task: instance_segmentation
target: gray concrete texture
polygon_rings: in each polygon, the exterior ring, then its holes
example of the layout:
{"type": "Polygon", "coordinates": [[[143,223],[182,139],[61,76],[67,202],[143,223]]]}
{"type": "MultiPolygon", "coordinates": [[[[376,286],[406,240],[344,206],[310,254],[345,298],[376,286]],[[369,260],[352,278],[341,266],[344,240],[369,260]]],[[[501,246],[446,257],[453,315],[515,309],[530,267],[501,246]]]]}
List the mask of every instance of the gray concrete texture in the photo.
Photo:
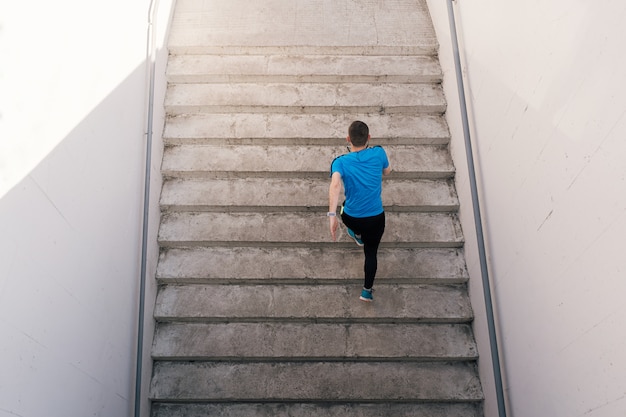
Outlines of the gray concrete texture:
{"type": "Polygon", "coordinates": [[[172,115],[199,112],[229,113],[235,111],[255,113],[273,110],[288,114],[311,113],[382,112],[387,113],[404,113],[421,112],[439,114],[447,109],[441,85],[431,84],[329,83],[242,83],[212,84],[173,84],[168,88],[165,100],[166,111],[172,115]]]}
{"type": "Polygon", "coordinates": [[[429,285],[377,284],[375,290],[375,303],[362,303],[358,298],[361,290],[360,286],[335,284],[305,285],[291,285],[277,283],[273,285],[171,285],[161,289],[157,297],[154,314],[158,321],[180,320],[185,321],[229,321],[290,320],[358,321],[387,322],[470,322],[473,315],[465,287],[456,285],[429,285]]]}
{"type": "MultiPolygon", "coordinates": [[[[252,208],[256,211],[270,210],[276,207],[281,207],[293,211],[308,211],[312,210],[325,213],[328,209],[326,201],[328,193],[328,178],[316,178],[312,179],[300,178],[250,177],[246,178],[206,178],[176,179],[165,181],[161,196],[161,208],[165,211],[207,211],[242,210],[246,208],[252,208]]],[[[449,212],[458,210],[458,200],[452,181],[386,179],[383,188],[383,197],[386,211],[442,211],[449,212]]]]}
{"type": "Polygon", "coordinates": [[[297,55],[175,55],[169,61],[167,71],[168,81],[175,84],[190,83],[291,82],[321,82],[330,83],[387,82],[410,83],[437,83],[442,81],[442,72],[437,59],[431,56],[407,55],[403,56],[297,55]]]}
{"type": "Polygon", "coordinates": [[[204,417],[208,416],[231,417],[251,416],[262,417],[309,417],[313,416],[336,417],[379,417],[383,416],[406,417],[478,417],[483,415],[479,406],[474,403],[389,403],[298,403],[227,403],[213,404],[157,403],[153,405],[153,417],[204,417]]]}
{"type": "Polygon", "coordinates": [[[152,352],[153,357],[174,360],[236,360],[242,357],[252,360],[270,359],[277,360],[292,360],[355,359],[363,358],[374,359],[408,359],[416,357],[435,360],[446,360],[477,359],[477,353],[471,330],[468,324],[398,324],[390,327],[387,323],[321,323],[309,322],[299,323],[281,322],[237,323],[164,323],[159,326],[152,352]]]}
{"type": "Polygon", "coordinates": [[[282,51],[286,46],[300,54],[315,53],[330,50],[338,55],[353,54],[389,54],[393,55],[412,54],[432,55],[436,53],[438,45],[425,1],[417,0],[372,1],[368,0],[268,0],[252,2],[245,0],[179,0],[168,44],[169,49],[176,54],[222,53],[236,51],[241,53],[254,52],[282,51]]]}
{"type": "MultiPolygon", "coordinates": [[[[327,244],[331,241],[326,216],[318,213],[279,212],[248,213],[244,212],[176,212],[163,215],[159,235],[159,244],[164,247],[199,246],[223,244],[230,245],[252,244],[257,246],[270,245],[306,245],[327,244]]],[[[383,245],[406,247],[460,247],[464,242],[457,215],[448,213],[390,212],[386,214],[385,232],[381,241],[383,245]]],[[[355,245],[346,235],[341,241],[347,244],[355,245]]]]}
{"type": "Polygon", "coordinates": [[[440,115],[414,113],[410,114],[388,114],[352,112],[345,114],[291,114],[269,113],[205,113],[178,115],[169,117],[165,127],[165,140],[167,144],[231,144],[235,145],[248,144],[292,144],[296,141],[301,145],[327,144],[337,146],[341,151],[345,148],[348,125],[354,120],[362,120],[368,124],[372,138],[371,143],[375,145],[404,144],[414,145],[419,144],[446,144],[450,141],[445,119],[440,115]]]}
{"type": "Polygon", "coordinates": [[[154,365],[150,391],[153,417],[242,416],[322,416],[481,417],[481,387],[475,364],[478,354],[471,327],[473,313],[467,291],[468,274],[465,264],[449,139],[436,41],[425,0],[260,0],[178,0],[168,43],[170,52],[162,169],[161,222],[158,238],[161,251],[157,270],[156,329],[152,347],[154,365]],[[347,129],[352,120],[363,120],[371,127],[371,145],[384,145],[394,171],[382,184],[388,224],[380,250],[373,304],[359,301],[363,277],[363,253],[341,228],[338,242],[330,242],[327,212],[330,161],[345,152],[347,129]]]}
{"type": "MultiPolygon", "coordinates": [[[[221,246],[172,248],[162,251],[158,265],[157,277],[160,283],[201,283],[272,282],[310,284],[327,281],[349,281],[357,284],[361,282],[363,274],[362,249],[351,243],[349,247],[334,245],[319,247],[277,247],[273,246],[259,247],[225,247],[221,246]]],[[[468,278],[462,249],[384,248],[379,251],[378,282],[395,283],[448,283],[457,284],[466,282],[468,278]]]]}
{"type": "MultiPolygon", "coordinates": [[[[253,145],[191,145],[169,146],[165,151],[162,167],[163,174],[167,176],[200,176],[214,172],[244,172],[251,176],[255,173],[294,173],[293,176],[317,173],[324,177],[329,178],[331,160],[346,153],[346,147],[305,145],[291,145],[267,145],[263,146],[253,145]]],[[[454,167],[447,147],[431,145],[390,145],[385,147],[393,170],[393,178],[450,178],[454,172],[454,167]]]]}
{"type": "Polygon", "coordinates": [[[476,401],[482,399],[481,387],[473,365],[465,363],[434,362],[430,363],[406,362],[291,362],[275,363],[259,362],[239,363],[159,362],[155,364],[151,395],[153,399],[182,401],[191,399],[209,401],[225,399],[244,401],[314,401],[322,399],[330,402],[339,400],[376,401],[476,401]],[[371,384],[375,380],[387,381],[383,384],[371,384]],[[181,373],[187,376],[181,379],[181,373]]]}

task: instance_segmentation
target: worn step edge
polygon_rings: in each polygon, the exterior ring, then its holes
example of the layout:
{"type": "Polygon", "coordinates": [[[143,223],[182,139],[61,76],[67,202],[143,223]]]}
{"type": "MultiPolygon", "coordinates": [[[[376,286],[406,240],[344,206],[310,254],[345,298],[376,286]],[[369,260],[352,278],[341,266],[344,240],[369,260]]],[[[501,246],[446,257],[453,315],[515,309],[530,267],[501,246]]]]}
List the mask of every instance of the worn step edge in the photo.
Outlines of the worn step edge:
{"type": "MultiPolygon", "coordinates": [[[[304,248],[221,247],[209,248],[199,247],[177,248],[164,248],[159,257],[156,276],[160,283],[175,282],[217,282],[222,279],[229,283],[259,280],[285,280],[292,279],[296,284],[311,280],[317,282],[322,279],[362,280],[363,268],[362,248],[352,245],[348,247],[304,248]]],[[[444,281],[451,283],[464,283],[470,278],[465,266],[464,251],[460,249],[397,249],[384,247],[379,249],[377,278],[378,282],[393,282],[401,280],[428,282],[444,281]]]]}
{"type": "MultiPolygon", "coordinates": [[[[228,242],[232,245],[241,242],[252,244],[328,244],[330,240],[327,219],[314,213],[283,213],[279,212],[255,213],[190,212],[163,214],[158,237],[159,244],[163,246],[175,245],[220,244],[228,242]]],[[[401,245],[419,244],[436,245],[462,245],[463,237],[460,225],[456,214],[444,213],[418,213],[390,212],[386,215],[386,229],[381,243],[401,245]]],[[[338,240],[342,242],[351,242],[342,226],[338,240]]]]}
{"type": "MultiPolygon", "coordinates": [[[[285,205],[281,206],[263,205],[223,205],[219,206],[200,204],[165,204],[161,203],[160,208],[162,213],[202,212],[207,212],[238,213],[255,212],[257,213],[270,212],[274,213],[279,212],[296,212],[317,213],[325,216],[327,212],[327,206],[321,205],[316,206],[310,205],[289,206],[285,205]]],[[[440,204],[438,205],[421,205],[417,206],[407,205],[386,205],[384,210],[388,213],[402,212],[407,213],[452,213],[457,212],[459,208],[459,204],[440,204]]],[[[322,204],[319,200],[317,204],[322,204]]]]}
{"type": "MultiPolygon", "coordinates": [[[[234,171],[210,170],[181,170],[164,168],[161,172],[164,179],[193,179],[197,180],[206,179],[227,179],[267,178],[308,179],[321,179],[328,180],[329,176],[328,170],[322,171],[308,171],[304,170],[296,171],[234,171]]],[[[441,170],[425,170],[403,171],[394,170],[392,174],[393,179],[408,180],[448,180],[454,178],[456,172],[454,168],[441,170]]]]}
{"type": "Polygon", "coordinates": [[[364,363],[344,362],[290,363],[239,363],[171,362],[158,361],[154,364],[153,377],[150,389],[150,398],[157,400],[198,401],[322,401],[326,402],[341,401],[383,401],[387,402],[426,401],[479,401],[483,398],[477,372],[473,364],[436,362],[430,363],[404,362],[364,363]]]}
{"type": "Polygon", "coordinates": [[[279,55],[283,54],[290,55],[326,55],[383,56],[393,56],[412,55],[437,56],[438,52],[438,43],[435,42],[423,45],[402,45],[398,46],[390,45],[341,45],[331,46],[297,45],[278,45],[274,46],[256,45],[200,45],[173,41],[168,44],[169,54],[178,55],[279,55]]]}
{"type": "Polygon", "coordinates": [[[428,403],[423,401],[399,403],[361,403],[357,402],[347,403],[296,403],[292,402],[278,403],[223,403],[215,404],[207,403],[201,404],[169,403],[156,401],[152,405],[152,417],[172,417],[176,416],[195,417],[217,416],[228,417],[254,416],[259,417],[376,417],[386,416],[419,417],[483,417],[482,410],[479,403],[471,402],[460,403],[456,402],[444,403],[446,402],[428,403]]]}
{"type": "MultiPolygon", "coordinates": [[[[235,146],[231,145],[194,145],[188,146],[180,145],[165,148],[161,170],[164,175],[200,175],[206,171],[208,176],[212,172],[247,174],[260,173],[275,175],[288,173],[325,174],[328,178],[331,162],[336,158],[346,154],[348,150],[344,147],[332,146],[314,146],[292,145],[287,146],[271,145],[266,146],[256,145],[235,146]]],[[[405,175],[427,174],[438,175],[450,175],[456,171],[447,146],[433,145],[389,145],[384,148],[388,156],[392,170],[389,179],[401,178],[405,175]]]]}
{"type": "Polygon", "coordinates": [[[224,82],[228,83],[247,82],[349,82],[353,83],[362,82],[439,83],[442,79],[442,71],[438,61],[435,57],[421,55],[377,56],[327,55],[282,55],[170,55],[167,67],[166,75],[169,83],[215,83],[224,82]]]}
{"type": "Polygon", "coordinates": [[[427,321],[435,323],[452,322],[457,323],[470,322],[474,317],[465,285],[412,285],[375,283],[374,302],[366,303],[359,300],[361,285],[242,285],[238,284],[224,285],[169,285],[159,288],[153,317],[158,321],[271,321],[280,320],[305,321],[349,321],[414,322],[427,321]]]}
{"type": "MultiPolygon", "coordinates": [[[[266,178],[226,179],[166,179],[162,188],[160,202],[161,212],[188,211],[262,211],[268,210],[283,211],[309,211],[326,212],[329,182],[328,178],[324,179],[274,178],[266,178]]],[[[453,183],[449,181],[417,180],[413,181],[390,178],[384,180],[382,195],[386,211],[456,211],[459,206],[453,183]]]]}
{"type": "MultiPolygon", "coordinates": [[[[198,145],[205,146],[241,146],[250,145],[273,146],[283,146],[297,144],[304,146],[311,146],[320,145],[341,147],[345,141],[345,138],[340,139],[334,138],[304,138],[300,137],[278,138],[253,137],[249,138],[225,137],[214,137],[209,132],[206,136],[200,137],[185,136],[173,137],[164,137],[163,142],[165,147],[174,146],[194,146],[198,145]]],[[[412,137],[375,138],[376,145],[386,147],[392,145],[449,145],[449,135],[444,135],[440,136],[432,135],[433,136],[412,137]]]]}
{"type": "Polygon", "coordinates": [[[442,89],[439,85],[427,84],[386,84],[364,83],[359,84],[297,83],[261,83],[199,84],[168,84],[164,105],[167,113],[189,111],[186,109],[218,109],[222,112],[229,108],[244,112],[248,109],[281,109],[286,113],[301,113],[317,109],[323,112],[361,108],[363,112],[401,112],[420,110],[437,113],[445,111],[446,104],[442,89]]]}
{"type": "Polygon", "coordinates": [[[169,83],[176,84],[201,84],[206,83],[219,84],[238,83],[242,84],[277,83],[307,83],[330,84],[334,83],[341,84],[349,83],[356,84],[388,83],[403,84],[439,84],[442,80],[442,75],[440,74],[375,75],[363,75],[337,74],[333,75],[315,74],[304,74],[300,75],[280,74],[271,75],[261,74],[242,74],[232,73],[206,74],[200,73],[196,74],[182,73],[176,74],[168,74],[167,78],[169,83]]]}
{"type": "Polygon", "coordinates": [[[261,139],[267,141],[287,141],[287,144],[333,144],[345,146],[348,126],[353,120],[362,120],[368,124],[372,137],[371,143],[383,145],[401,141],[428,140],[449,141],[450,136],[445,118],[439,115],[411,114],[380,114],[377,109],[375,113],[353,113],[337,115],[317,114],[246,113],[220,114],[194,114],[170,116],[166,119],[164,137],[166,141],[173,141],[178,138],[187,140],[194,139],[202,140],[206,138],[213,140],[221,139],[242,144],[262,143],[261,139]]]}
{"type": "Polygon", "coordinates": [[[401,360],[414,361],[447,360],[456,361],[477,359],[478,355],[470,326],[466,324],[459,325],[405,324],[348,324],[302,323],[158,323],[151,352],[153,359],[182,360],[230,360],[234,361],[281,360],[315,361],[324,359],[329,360],[401,360]]]}
{"type": "Polygon", "coordinates": [[[283,106],[270,106],[261,104],[257,105],[218,105],[196,104],[183,104],[179,105],[166,105],[166,111],[168,116],[172,116],[190,114],[213,113],[218,114],[229,114],[237,112],[264,114],[270,112],[298,115],[307,114],[316,114],[323,113],[331,115],[339,115],[347,113],[368,112],[377,112],[391,114],[407,114],[420,113],[436,115],[444,114],[446,110],[446,104],[426,105],[400,106],[377,105],[369,106],[344,106],[340,105],[336,106],[287,105],[283,106]]]}

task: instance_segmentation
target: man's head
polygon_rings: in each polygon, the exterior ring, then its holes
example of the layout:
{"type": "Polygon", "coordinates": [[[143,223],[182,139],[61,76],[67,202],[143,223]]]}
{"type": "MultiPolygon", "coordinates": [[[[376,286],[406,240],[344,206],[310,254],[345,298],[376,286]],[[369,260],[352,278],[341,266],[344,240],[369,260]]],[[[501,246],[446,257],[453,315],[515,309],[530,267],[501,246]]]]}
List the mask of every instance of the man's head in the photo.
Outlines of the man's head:
{"type": "Polygon", "coordinates": [[[353,146],[357,147],[361,147],[366,145],[368,141],[369,137],[369,128],[364,122],[360,121],[354,121],[349,127],[349,139],[353,146]]]}

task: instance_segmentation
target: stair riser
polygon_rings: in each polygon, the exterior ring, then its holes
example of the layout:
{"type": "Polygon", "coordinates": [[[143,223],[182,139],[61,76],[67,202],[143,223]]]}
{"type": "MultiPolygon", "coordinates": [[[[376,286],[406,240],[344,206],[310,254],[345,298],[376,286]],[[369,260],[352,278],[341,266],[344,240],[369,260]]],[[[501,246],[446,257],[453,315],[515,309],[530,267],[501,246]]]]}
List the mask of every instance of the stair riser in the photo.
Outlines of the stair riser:
{"type": "Polygon", "coordinates": [[[154,403],[152,417],[205,417],[209,416],[232,417],[252,416],[259,417],[379,417],[384,416],[407,417],[479,417],[483,415],[479,404],[428,404],[420,402],[412,404],[343,403],[337,404],[294,403],[272,404],[263,403],[241,404],[194,404],[154,403]]]}
{"type": "Polygon", "coordinates": [[[452,364],[393,363],[353,363],[347,362],[293,363],[177,363],[159,362],[155,364],[151,398],[157,400],[198,401],[227,400],[234,401],[335,401],[456,401],[467,400],[476,401],[482,399],[481,388],[473,366],[459,363],[452,364]]]}
{"type": "Polygon", "coordinates": [[[288,83],[267,83],[263,84],[245,83],[218,84],[173,84],[168,87],[165,99],[165,109],[168,114],[178,114],[200,112],[230,113],[234,111],[241,112],[268,112],[268,108],[281,113],[336,113],[356,112],[411,113],[420,112],[441,114],[447,109],[441,86],[430,84],[400,84],[360,83],[356,84],[288,83]]]}
{"type": "MultiPolygon", "coordinates": [[[[238,243],[247,243],[251,245],[270,246],[277,244],[322,244],[327,245],[331,243],[328,218],[317,213],[252,213],[184,212],[165,214],[162,218],[159,234],[159,241],[162,246],[202,246],[218,244],[236,245],[238,243]]],[[[406,247],[459,247],[464,242],[457,215],[440,213],[411,213],[391,212],[386,214],[386,226],[382,241],[383,244],[406,247]]],[[[346,243],[353,242],[341,227],[338,240],[346,243]]]]}
{"type": "MultiPolygon", "coordinates": [[[[318,173],[330,176],[330,163],[337,157],[347,153],[346,146],[260,146],[252,145],[244,146],[191,145],[187,146],[175,146],[166,148],[163,160],[162,171],[165,176],[175,176],[181,174],[199,174],[214,171],[222,172],[259,173],[318,173]]],[[[447,147],[423,145],[424,146],[390,146],[384,147],[393,170],[392,177],[401,177],[405,174],[412,174],[417,177],[424,173],[440,177],[448,177],[454,174],[454,167],[447,147]]]]}
{"type": "Polygon", "coordinates": [[[437,60],[427,56],[365,56],[315,55],[311,56],[301,55],[180,55],[169,58],[167,73],[168,83],[193,83],[284,82],[296,83],[305,82],[339,83],[374,82],[424,83],[441,83],[442,73],[437,60]]]}
{"type": "MultiPolygon", "coordinates": [[[[261,248],[257,247],[205,248],[172,248],[163,251],[159,259],[157,276],[160,283],[177,282],[223,282],[227,283],[244,282],[248,280],[291,280],[297,283],[302,283],[313,280],[363,280],[363,250],[355,245],[351,248],[261,248]]],[[[468,279],[462,251],[457,249],[409,249],[379,248],[377,279],[392,283],[407,281],[418,283],[463,283],[468,279]]]]}
{"type": "MultiPolygon", "coordinates": [[[[287,207],[289,211],[308,210],[315,206],[325,213],[328,209],[327,202],[330,179],[249,178],[245,179],[232,179],[194,179],[165,181],[161,196],[161,207],[163,211],[221,211],[238,208],[261,211],[279,207],[287,207]]],[[[419,181],[397,180],[390,179],[383,184],[383,200],[387,211],[457,211],[458,203],[454,190],[454,185],[448,181],[437,181],[425,180],[419,181]]]]}
{"type": "Polygon", "coordinates": [[[381,139],[400,141],[413,144],[420,143],[432,143],[445,144],[450,140],[447,125],[443,116],[390,114],[381,115],[377,112],[373,114],[354,113],[337,115],[319,114],[308,114],[304,115],[272,113],[264,113],[254,114],[237,112],[232,114],[198,114],[182,115],[168,118],[165,128],[164,136],[167,143],[177,143],[177,138],[182,143],[187,143],[191,139],[251,139],[250,145],[256,143],[258,139],[287,141],[303,145],[317,144],[320,140],[337,139],[331,143],[339,146],[345,143],[348,127],[353,120],[362,120],[369,125],[373,143],[381,143],[381,139]]]}
{"type": "Polygon", "coordinates": [[[404,321],[417,322],[421,321],[462,323],[470,321],[473,316],[465,286],[438,286],[392,285],[375,282],[375,302],[365,303],[359,300],[361,285],[342,286],[338,285],[227,285],[167,286],[159,289],[154,315],[160,321],[180,320],[185,321],[241,321],[262,320],[273,321],[280,320],[309,322],[313,320],[344,321],[399,322],[404,321]],[[341,317],[336,312],[342,312],[341,317]]]}
{"type": "Polygon", "coordinates": [[[190,323],[160,323],[157,328],[152,354],[153,358],[197,360],[233,360],[243,357],[248,359],[287,360],[353,359],[366,358],[370,360],[390,359],[435,360],[469,360],[477,358],[476,348],[469,325],[394,325],[383,324],[255,323],[202,324],[190,323]]]}

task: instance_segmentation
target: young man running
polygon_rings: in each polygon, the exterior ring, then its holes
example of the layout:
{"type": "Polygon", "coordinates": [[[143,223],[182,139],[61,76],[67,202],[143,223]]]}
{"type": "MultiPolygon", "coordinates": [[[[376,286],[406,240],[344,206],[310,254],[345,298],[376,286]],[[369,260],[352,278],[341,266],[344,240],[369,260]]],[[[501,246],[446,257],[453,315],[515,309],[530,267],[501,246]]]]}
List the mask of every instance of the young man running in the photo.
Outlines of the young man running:
{"type": "Polygon", "coordinates": [[[331,182],[329,192],[329,207],[330,231],[333,241],[336,241],[336,234],[338,226],[337,211],[338,201],[343,184],[346,199],[341,208],[340,215],[350,237],[354,239],[356,243],[364,248],[365,259],[364,266],[364,287],[361,293],[360,299],[368,302],[373,301],[372,290],[377,268],[377,252],[385,227],[385,217],[382,201],[382,176],[390,173],[391,169],[386,153],[381,146],[369,147],[368,143],[370,138],[368,125],[360,121],[355,121],[350,125],[347,140],[350,145],[350,153],[341,156],[334,159],[331,164],[331,182]]]}

